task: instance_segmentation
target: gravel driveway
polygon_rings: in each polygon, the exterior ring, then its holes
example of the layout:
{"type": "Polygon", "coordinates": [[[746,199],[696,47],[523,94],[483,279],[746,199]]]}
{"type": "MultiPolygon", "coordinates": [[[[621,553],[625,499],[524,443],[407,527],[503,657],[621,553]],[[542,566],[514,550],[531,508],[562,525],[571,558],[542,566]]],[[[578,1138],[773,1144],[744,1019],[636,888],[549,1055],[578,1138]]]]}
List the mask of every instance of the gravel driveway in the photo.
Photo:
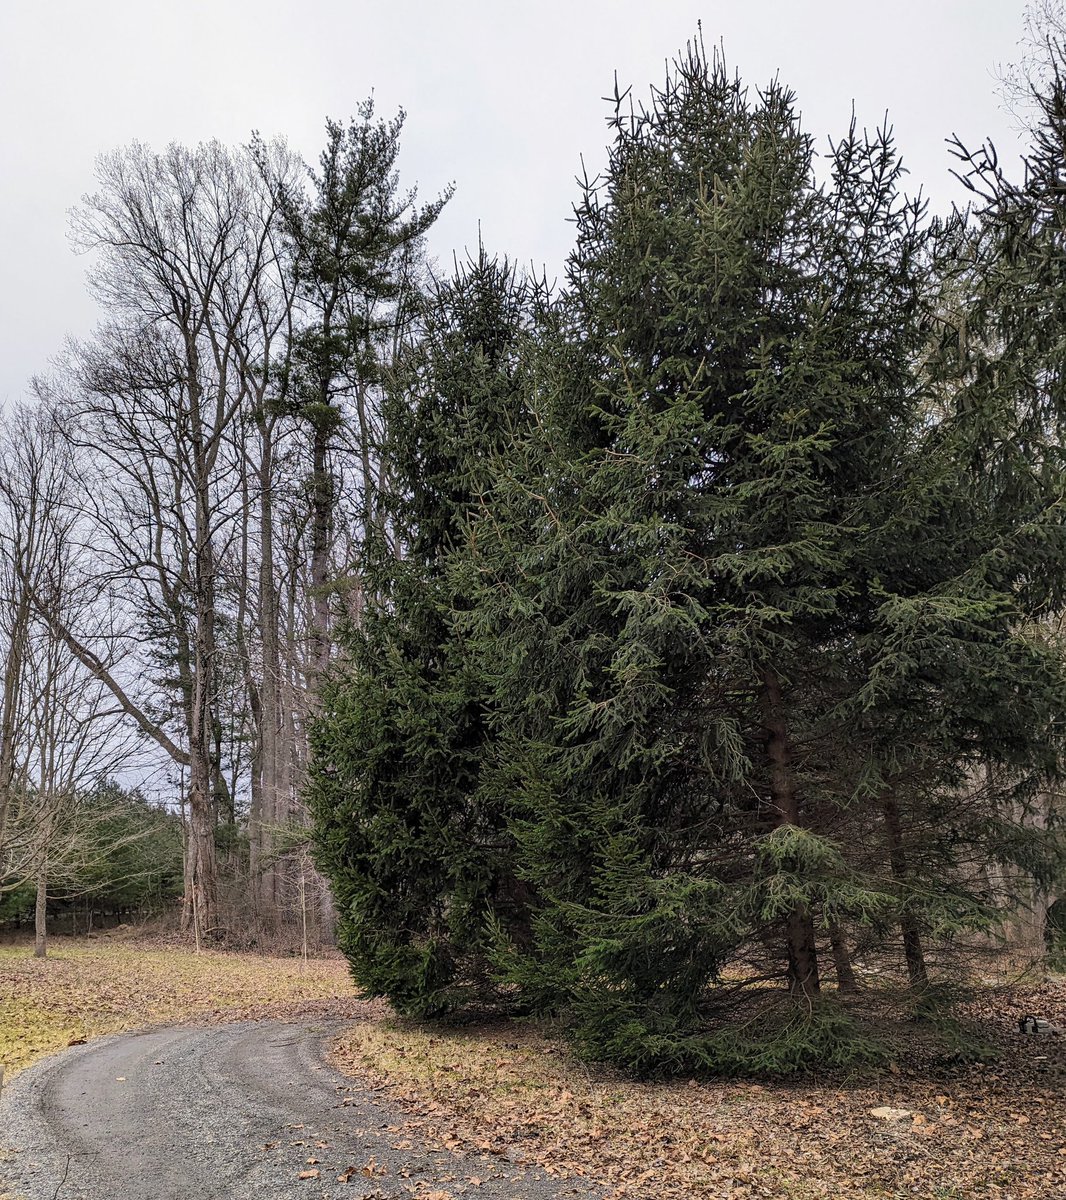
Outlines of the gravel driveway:
{"type": "Polygon", "coordinates": [[[584,1187],[528,1172],[498,1156],[464,1156],[432,1151],[419,1144],[417,1126],[353,1079],[340,1076],[323,1059],[330,1040],[343,1027],[337,1024],[259,1022],[200,1029],[183,1027],[101,1039],[42,1061],[5,1086],[0,1106],[0,1179],[19,1200],[289,1200],[294,1197],[402,1200],[412,1196],[471,1197],[480,1200],[551,1200],[592,1195],[584,1187]],[[319,1174],[300,1180],[301,1171],[319,1174]]]}

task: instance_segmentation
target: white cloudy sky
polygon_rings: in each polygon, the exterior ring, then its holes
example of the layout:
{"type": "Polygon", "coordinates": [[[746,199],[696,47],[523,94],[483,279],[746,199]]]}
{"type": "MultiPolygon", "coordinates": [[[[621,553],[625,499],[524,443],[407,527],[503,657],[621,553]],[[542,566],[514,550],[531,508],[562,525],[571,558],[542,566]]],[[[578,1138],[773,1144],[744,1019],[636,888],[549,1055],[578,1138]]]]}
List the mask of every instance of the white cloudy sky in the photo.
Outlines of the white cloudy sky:
{"type": "Polygon", "coordinates": [[[208,139],[239,143],[254,129],[284,136],[308,158],[317,155],[325,116],[348,117],[371,90],[384,116],[402,105],[409,113],[401,158],[402,177],[428,195],[454,180],[458,190],[431,238],[431,251],[442,260],[476,242],[479,219],[486,245],[557,272],[569,245],[568,217],[581,156],[594,166],[603,161],[605,103],[615,73],[642,93],[702,20],[705,43],[723,42],[728,60],[751,85],[777,74],[797,91],[808,130],[821,137],[845,128],[853,100],[860,121],[874,126],[888,110],[913,179],[941,209],[962,195],[950,178],[944,138],[954,132],[973,143],[991,135],[1007,156],[1018,153],[1013,130],[995,95],[995,68],[1015,57],[1025,0],[525,0],[145,0],[0,0],[0,404],[21,395],[31,374],[45,370],[68,334],[86,335],[95,317],[83,284],[85,263],[72,254],[66,239],[68,209],[90,188],[95,155],[135,139],[155,145],[208,139]]]}

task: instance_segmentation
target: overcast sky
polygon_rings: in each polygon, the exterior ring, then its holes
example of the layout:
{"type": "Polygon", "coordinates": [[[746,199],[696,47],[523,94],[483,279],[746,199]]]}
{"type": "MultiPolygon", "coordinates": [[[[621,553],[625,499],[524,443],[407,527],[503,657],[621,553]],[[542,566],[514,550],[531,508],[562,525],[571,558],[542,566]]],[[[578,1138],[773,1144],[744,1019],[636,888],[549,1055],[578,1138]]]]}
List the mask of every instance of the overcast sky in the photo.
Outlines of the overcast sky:
{"type": "Polygon", "coordinates": [[[558,272],[570,242],[569,214],[582,154],[593,168],[604,161],[606,96],[616,73],[642,95],[701,22],[707,46],[722,40],[729,63],[753,86],[776,75],[796,90],[807,130],[820,138],[845,130],[853,100],[860,123],[878,125],[887,109],[915,189],[919,183],[938,209],[963,195],[950,178],[945,138],[954,132],[973,144],[991,136],[1008,158],[1018,153],[1016,137],[995,93],[995,67],[1016,57],[1025,0],[525,0],[179,0],[0,0],[0,403],[21,396],[31,375],[45,370],[68,334],[87,335],[96,317],[84,286],[85,265],[67,243],[68,210],[92,187],[96,155],[137,138],[154,146],[210,139],[242,143],[253,129],[284,137],[308,159],[318,155],[325,116],[347,118],[372,90],[382,117],[402,106],[409,113],[400,158],[402,179],[428,197],[451,181],[458,189],[431,237],[431,253],[443,261],[476,242],[479,219],[487,247],[558,272]]]}

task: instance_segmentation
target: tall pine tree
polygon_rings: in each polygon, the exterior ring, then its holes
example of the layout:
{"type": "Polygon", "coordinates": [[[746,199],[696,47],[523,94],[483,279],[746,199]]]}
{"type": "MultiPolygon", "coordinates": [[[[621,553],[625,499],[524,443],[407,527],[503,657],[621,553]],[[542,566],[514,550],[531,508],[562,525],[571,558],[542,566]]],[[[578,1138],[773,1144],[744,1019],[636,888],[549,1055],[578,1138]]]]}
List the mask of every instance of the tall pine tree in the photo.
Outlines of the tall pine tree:
{"type": "Polygon", "coordinates": [[[852,1063],[877,1052],[822,995],[829,949],[841,992],[857,984],[848,948],[899,955],[916,989],[930,983],[929,945],[993,927],[999,915],[985,867],[997,862],[1047,868],[1054,848],[1024,822],[1029,797],[1059,770],[1066,682],[1061,656],[1031,630],[1058,598],[1064,555],[1059,375],[1054,347],[1033,324],[1034,263],[1052,271],[1046,220],[1027,219],[1021,191],[991,205],[980,230],[930,225],[901,191],[902,168],[888,133],[849,132],[832,149],[823,180],[789,92],[776,83],[754,96],[701,48],[690,48],[643,109],[618,96],[607,171],[583,189],[564,293],[532,323],[527,294],[508,271],[481,259],[443,292],[388,413],[386,529],[367,557],[373,601],[316,727],[314,796],[325,862],[339,893],[344,944],[360,982],[410,1012],[434,1013],[485,1000],[565,1015],[585,1051],[637,1069],[792,1070],[817,1063],[852,1063]],[[966,320],[952,329],[948,265],[961,267],[966,320]],[[967,293],[984,268],[971,255],[993,256],[1000,290],[967,293]]]}

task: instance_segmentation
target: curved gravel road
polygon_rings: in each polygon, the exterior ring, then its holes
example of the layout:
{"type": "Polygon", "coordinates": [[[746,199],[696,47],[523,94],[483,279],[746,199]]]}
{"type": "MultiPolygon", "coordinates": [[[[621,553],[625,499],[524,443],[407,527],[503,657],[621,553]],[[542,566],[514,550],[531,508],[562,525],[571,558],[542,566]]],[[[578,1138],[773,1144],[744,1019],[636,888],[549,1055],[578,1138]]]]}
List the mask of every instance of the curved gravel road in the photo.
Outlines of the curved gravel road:
{"type": "Polygon", "coordinates": [[[355,1080],[338,1074],[323,1060],[330,1041],[344,1026],[338,1023],[251,1022],[203,1029],[183,1027],[100,1039],[42,1061],[5,1086],[0,1103],[0,1177],[10,1194],[24,1200],[289,1200],[293,1197],[404,1200],[412,1196],[469,1197],[479,1200],[555,1200],[592,1195],[584,1186],[528,1172],[498,1156],[462,1156],[419,1146],[417,1125],[355,1080]],[[319,1174],[300,1180],[301,1171],[319,1174]]]}

